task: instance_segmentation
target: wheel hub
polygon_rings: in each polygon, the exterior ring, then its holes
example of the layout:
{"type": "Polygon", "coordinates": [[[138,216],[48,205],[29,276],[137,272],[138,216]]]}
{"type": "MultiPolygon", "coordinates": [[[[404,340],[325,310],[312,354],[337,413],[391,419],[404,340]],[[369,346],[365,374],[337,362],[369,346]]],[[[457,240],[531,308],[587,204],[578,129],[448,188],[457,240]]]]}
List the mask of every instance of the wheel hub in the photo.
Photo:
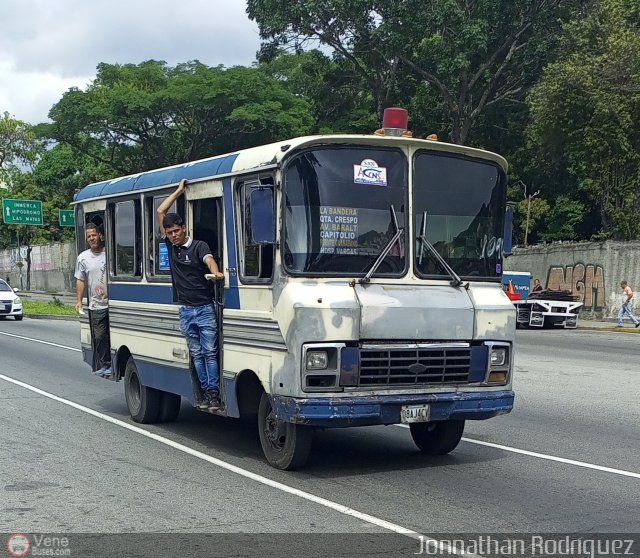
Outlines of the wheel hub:
{"type": "Polygon", "coordinates": [[[272,409],[267,416],[265,422],[265,435],[270,444],[275,448],[282,449],[286,438],[285,435],[285,424],[276,417],[276,416],[272,409]]]}

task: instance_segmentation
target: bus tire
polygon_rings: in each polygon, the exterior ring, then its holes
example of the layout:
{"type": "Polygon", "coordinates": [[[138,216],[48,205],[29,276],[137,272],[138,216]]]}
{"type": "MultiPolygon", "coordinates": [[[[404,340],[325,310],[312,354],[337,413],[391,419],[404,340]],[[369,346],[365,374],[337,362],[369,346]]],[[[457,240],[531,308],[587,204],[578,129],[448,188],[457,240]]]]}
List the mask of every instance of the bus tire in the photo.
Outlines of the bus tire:
{"type": "Polygon", "coordinates": [[[295,470],[305,465],[310,452],[313,432],[311,427],[304,425],[298,425],[281,421],[276,417],[272,407],[270,395],[263,392],[260,400],[258,412],[258,426],[261,445],[265,456],[269,464],[275,468],[283,470],[295,470]]]}
{"type": "Polygon", "coordinates": [[[126,364],[125,371],[124,387],[127,406],[133,421],[144,424],[153,423],[158,420],[160,412],[161,392],[153,388],[142,385],[133,357],[129,357],[126,364]]]}
{"type": "Polygon", "coordinates": [[[160,392],[161,396],[158,422],[168,423],[173,422],[178,418],[181,406],[181,396],[179,395],[167,392],[160,392]]]}
{"type": "Polygon", "coordinates": [[[443,455],[449,453],[455,449],[460,441],[464,430],[465,420],[446,420],[444,421],[435,421],[423,423],[410,423],[410,430],[413,440],[422,453],[429,455],[443,455]]]}

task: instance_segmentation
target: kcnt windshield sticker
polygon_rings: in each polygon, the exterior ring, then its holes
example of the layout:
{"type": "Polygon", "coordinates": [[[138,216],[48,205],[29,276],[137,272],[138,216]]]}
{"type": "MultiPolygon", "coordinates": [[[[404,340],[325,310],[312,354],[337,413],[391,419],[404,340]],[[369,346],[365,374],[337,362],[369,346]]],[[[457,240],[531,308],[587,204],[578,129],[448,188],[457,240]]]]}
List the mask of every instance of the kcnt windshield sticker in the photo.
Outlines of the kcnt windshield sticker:
{"type": "Polygon", "coordinates": [[[358,184],[365,184],[387,186],[387,173],[385,167],[379,167],[375,160],[369,159],[365,159],[358,165],[354,165],[354,182],[358,184]]]}

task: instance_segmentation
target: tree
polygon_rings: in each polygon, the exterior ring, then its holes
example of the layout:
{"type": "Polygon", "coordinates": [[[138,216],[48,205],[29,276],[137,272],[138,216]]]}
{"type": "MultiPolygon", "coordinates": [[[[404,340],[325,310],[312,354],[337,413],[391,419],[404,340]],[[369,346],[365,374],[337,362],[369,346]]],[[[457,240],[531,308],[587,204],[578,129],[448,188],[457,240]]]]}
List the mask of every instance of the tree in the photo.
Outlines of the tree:
{"type": "Polygon", "coordinates": [[[568,25],[564,57],[548,67],[541,82],[533,91],[528,99],[532,119],[528,134],[538,159],[545,162],[550,176],[565,174],[564,191],[557,192],[579,202],[583,199],[597,208],[602,234],[618,239],[640,238],[640,222],[637,217],[640,210],[640,114],[640,5],[632,0],[602,0],[588,18],[568,25]]]}
{"type": "Polygon", "coordinates": [[[261,62],[260,68],[268,74],[282,83],[290,92],[307,100],[314,120],[313,133],[369,133],[379,127],[379,120],[373,108],[372,97],[367,88],[347,61],[332,59],[318,50],[314,50],[289,53],[284,50],[277,50],[261,62]]]}
{"type": "Polygon", "coordinates": [[[32,126],[22,121],[12,118],[8,112],[4,112],[0,118],[0,184],[4,182],[9,185],[13,182],[15,175],[20,173],[22,167],[28,167],[34,165],[43,150],[43,143],[37,138],[32,126]]]}
{"type": "Polygon", "coordinates": [[[68,91],[49,113],[53,122],[48,133],[50,137],[67,144],[96,163],[111,169],[113,175],[127,174],[198,159],[307,133],[313,123],[308,102],[292,93],[281,83],[258,68],[235,67],[228,69],[221,67],[212,68],[195,61],[171,67],[164,62],[148,61],[138,65],[121,65],[99,64],[96,78],[84,92],[76,88],[68,91]]]}
{"type": "Polygon", "coordinates": [[[468,143],[473,128],[489,106],[522,100],[546,61],[562,24],[584,0],[420,0],[300,0],[294,3],[277,0],[248,0],[247,14],[258,22],[262,39],[267,41],[262,51],[267,54],[283,44],[299,50],[313,40],[332,48],[336,59],[348,61],[371,92],[379,116],[389,103],[401,101],[419,110],[414,119],[418,128],[433,130],[433,123],[439,123],[454,143],[468,143]]]}

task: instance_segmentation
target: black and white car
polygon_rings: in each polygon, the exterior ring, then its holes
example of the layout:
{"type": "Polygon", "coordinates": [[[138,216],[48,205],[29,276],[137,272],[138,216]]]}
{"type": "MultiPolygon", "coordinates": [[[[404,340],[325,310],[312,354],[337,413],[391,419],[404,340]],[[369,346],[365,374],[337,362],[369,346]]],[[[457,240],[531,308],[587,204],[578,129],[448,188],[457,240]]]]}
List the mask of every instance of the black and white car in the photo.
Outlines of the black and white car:
{"type": "Polygon", "coordinates": [[[23,319],[23,311],[22,302],[19,296],[17,295],[15,290],[6,282],[0,279],[0,319],[5,319],[6,316],[13,316],[18,321],[23,319]]]}

